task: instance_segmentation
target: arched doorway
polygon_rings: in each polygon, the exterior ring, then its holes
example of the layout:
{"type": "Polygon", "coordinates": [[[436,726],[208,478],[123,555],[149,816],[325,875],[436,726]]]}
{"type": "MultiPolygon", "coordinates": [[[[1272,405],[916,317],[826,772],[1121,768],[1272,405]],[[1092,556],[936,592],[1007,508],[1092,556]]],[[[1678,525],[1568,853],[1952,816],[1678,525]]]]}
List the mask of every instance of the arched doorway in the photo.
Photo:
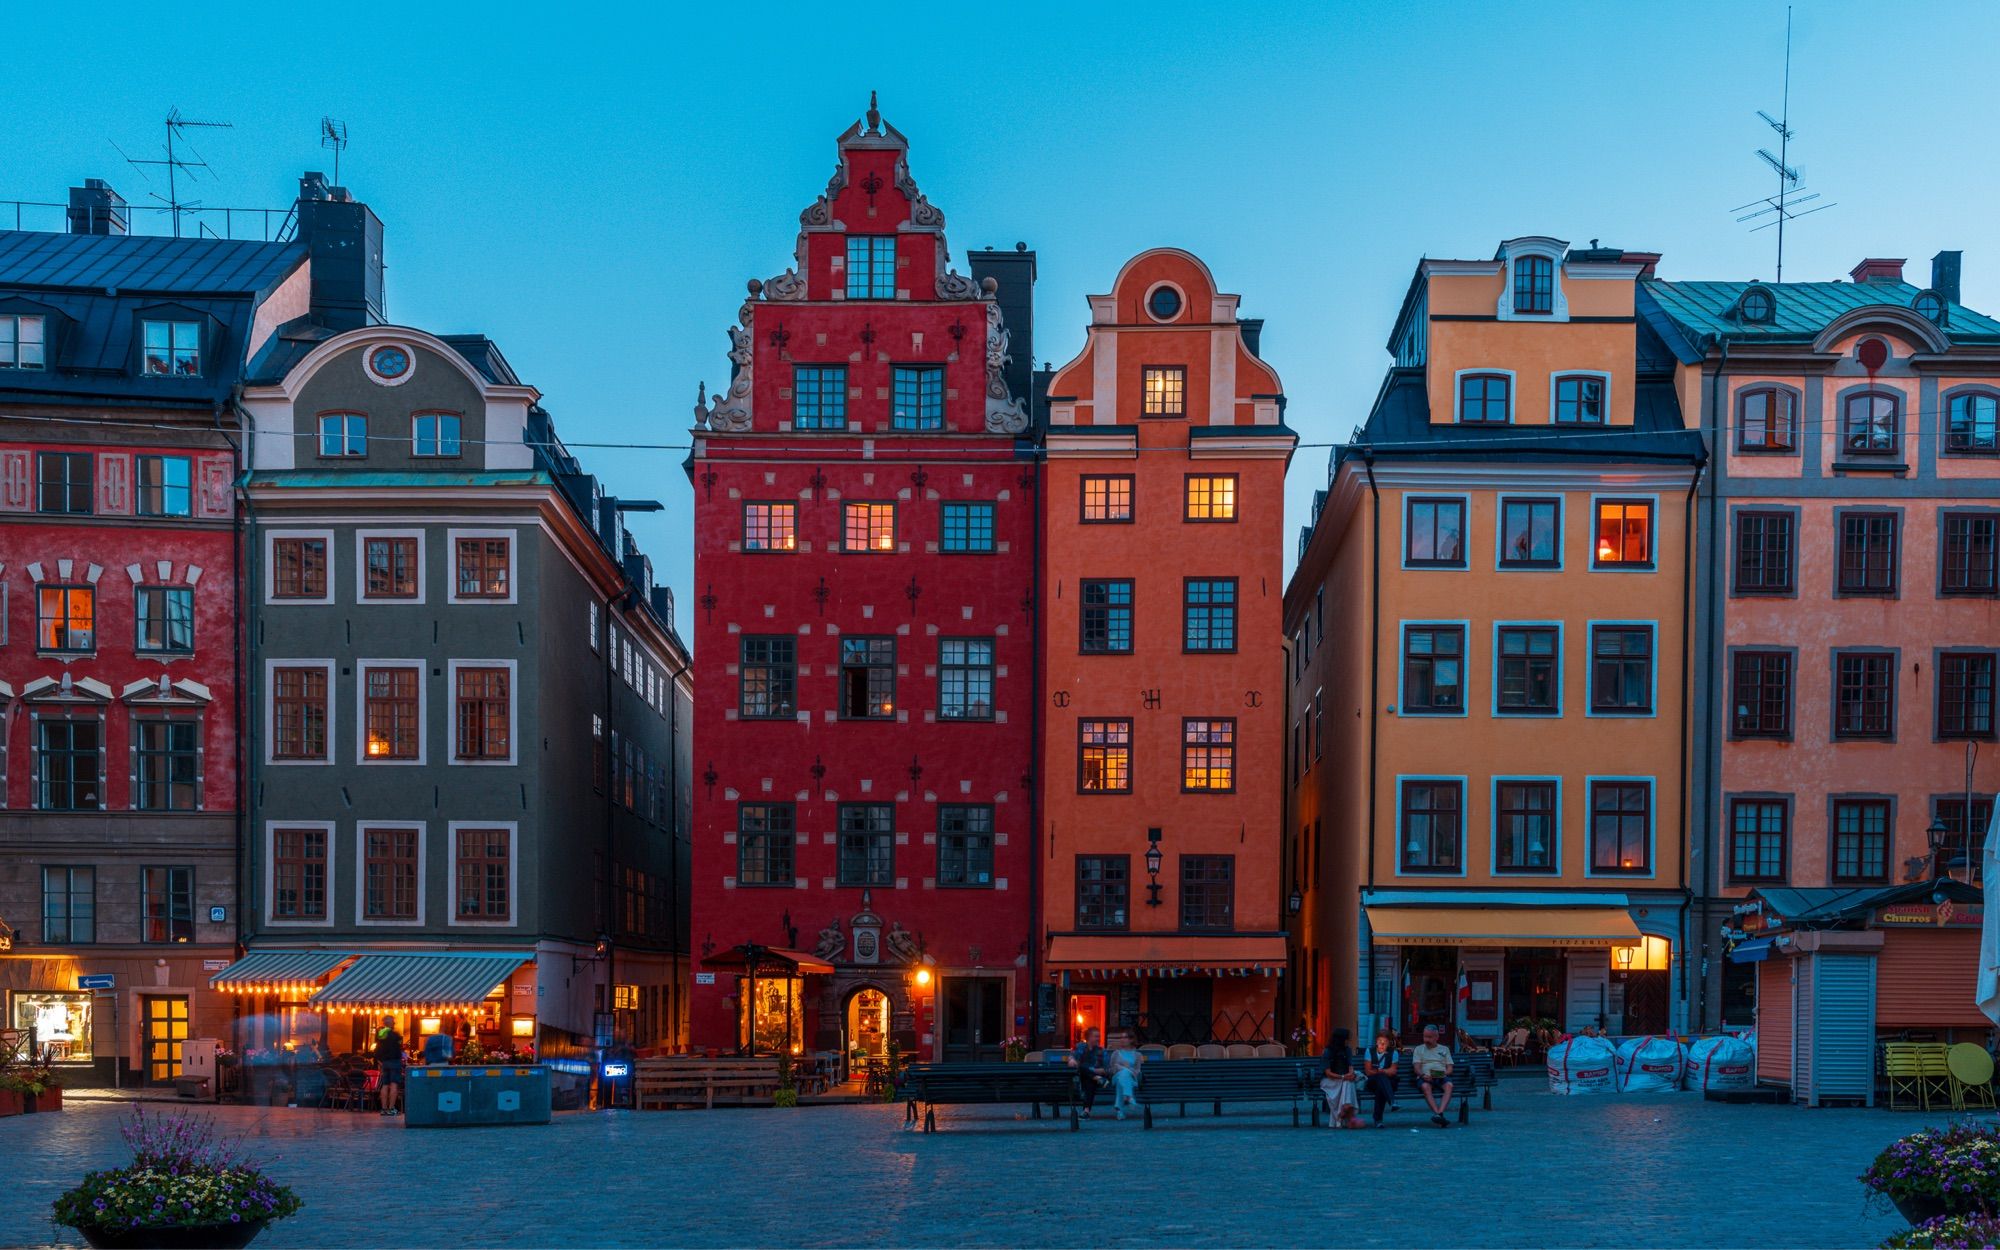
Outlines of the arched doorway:
{"type": "Polygon", "coordinates": [[[849,997],[844,1014],[848,1061],[857,1067],[885,1061],[891,1033],[890,1029],[892,1008],[889,996],[881,989],[871,986],[861,986],[849,997]]]}

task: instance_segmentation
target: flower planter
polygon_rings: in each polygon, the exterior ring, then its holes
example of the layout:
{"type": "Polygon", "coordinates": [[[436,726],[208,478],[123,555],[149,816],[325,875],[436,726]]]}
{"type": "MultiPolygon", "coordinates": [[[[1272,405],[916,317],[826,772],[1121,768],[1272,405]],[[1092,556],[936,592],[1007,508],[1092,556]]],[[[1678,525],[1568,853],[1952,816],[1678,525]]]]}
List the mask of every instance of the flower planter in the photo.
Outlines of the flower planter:
{"type": "Polygon", "coordinates": [[[19,1091],[11,1089],[0,1089],[0,1117],[23,1114],[26,1110],[23,1094],[19,1091]]]}
{"type": "Polygon", "coordinates": [[[31,1113],[38,1112],[56,1112],[62,1110],[62,1091],[60,1087],[50,1087],[37,1094],[23,1094],[24,1110],[31,1113]]]}
{"type": "Polygon", "coordinates": [[[1919,1225],[1950,1211],[1942,1198],[1924,1195],[1892,1196],[1891,1200],[1897,1211],[1912,1226],[1919,1225]]]}
{"type": "Polygon", "coordinates": [[[245,1221],[237,1223],[119,1228],[97,1225],[83,1226],[78,1230],[88,1245],[105,1250],[206,1250],[237,1250],[250,1244],[263,1230],[265,1221],[245,1221]]]}

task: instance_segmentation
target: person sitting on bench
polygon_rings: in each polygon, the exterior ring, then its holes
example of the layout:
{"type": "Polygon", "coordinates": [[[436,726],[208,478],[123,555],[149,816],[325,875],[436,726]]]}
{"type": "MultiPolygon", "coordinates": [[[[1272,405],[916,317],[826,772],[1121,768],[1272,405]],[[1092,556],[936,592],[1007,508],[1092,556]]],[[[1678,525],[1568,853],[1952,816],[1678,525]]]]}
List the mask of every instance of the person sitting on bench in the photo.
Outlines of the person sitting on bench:
{"type": "Polygon", "coordinates": [[[1451,1078],[1453,1064],[1450,1050],[1439,1044],[1440,1031],[1436,1025],[1426,1025],[1423,1030],[1423,1042],[1412,1048],[1411,1060],[1421,1092],[1432,1113],[1433,1124],[1441,1128],[1448,1127],[1447,1115],[1454,1087],[1451,1078]]]}
{"type": "Polygon", "coordinates": [[[1076,1070],[1082,1101],[1082,1114],[1087,1119],[1090,1115],[1096,1094],[1106,1083],[1106,1055],[1100,1043],[1101,1032],[1093,1026],[1087,1030],[1083,1039],[1074,1046],[1068,1058],[1068,1064],[1076,1070]]]}

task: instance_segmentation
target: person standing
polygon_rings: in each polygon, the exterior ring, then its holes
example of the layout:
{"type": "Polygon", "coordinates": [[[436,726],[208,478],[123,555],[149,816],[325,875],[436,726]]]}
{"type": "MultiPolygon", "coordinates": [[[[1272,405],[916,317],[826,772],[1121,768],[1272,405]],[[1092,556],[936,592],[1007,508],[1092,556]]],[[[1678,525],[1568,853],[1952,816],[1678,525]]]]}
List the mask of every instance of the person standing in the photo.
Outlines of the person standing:
{"type": "Polygon", "coordinates": [[[1366,1088],[1373,1100],[1372,1116],[1374,1127],[1382,1128],[1385,1112],[1394,1101],[1396,1080],[1399,1074],[1398,1051],[1395,1036],[1386,1027],[1377,1031],[1370,1051],[1364,1060],[1363,1067],[1366,1088]]]}
{"type": "Polygon", "coordinates": [[[1093,1027],[1086,1030],[1084,1037],[1073,1048],[1068,1058],[1069,1065],[1076,1070],[1082,1099],[1082,1114],[1086,1119],[1090,1116],[1096,1095],[1105,1083],[1105,1053],[1100,1041],[1100,1029],[1093,1027]]]}
{"type": "Polygon", "coordinates": [[[1321,1087],[1327,1102],[1329,1117],[1328,1126],[1332,1128],[1343,1127],[1343,1120],[1352,1115],[1356,1104],[1356,1074],[1349,1045],[1350,1035],[1348,1029],[1337,1027],[1330,1031],[1329,1044],[1324,1054],[1321,1087]]]}
{"type": "Polygon", "coordinates": [[[1448,1127],[1447,1112],[1454,1087],[1451,1078],[1453,1067],[1451,1052],[1439,1043],[1440,1031],[1436,1025],[1426,1025],[1423,1031],[1423,1042],[1412,1049],[1411,1059],[1423,1097],[1431,1110],[1433,1123],[1440,1128],[1448,1127]]]}
{"type": "Polygon", "coordinates": [[[399,1101],[404,1079],[404,1040],[394,1026],[394,1016],[384,1015],[376,1038],[374,1054],[379,1070],[378,1090],[382,1107],[381,1114],[386,1117],[400,1115],[399,1101]]]}

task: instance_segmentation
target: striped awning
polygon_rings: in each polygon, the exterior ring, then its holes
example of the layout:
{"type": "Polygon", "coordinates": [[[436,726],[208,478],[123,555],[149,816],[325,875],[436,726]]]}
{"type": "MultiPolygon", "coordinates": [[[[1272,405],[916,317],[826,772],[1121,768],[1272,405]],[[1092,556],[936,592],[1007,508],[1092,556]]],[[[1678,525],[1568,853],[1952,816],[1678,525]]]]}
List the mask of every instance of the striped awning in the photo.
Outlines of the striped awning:
{"type": "Polygon", "coordinates": [[[1061,934],[1051,937],[1046,963],[1048,970],[1098,978],[1203,976],[1214,977],[1281,975],[1286,967],[1286,939],[1282,933],[1181,934],[1173,933],[1130,933],[1122,934],[1061,934]]]}
{"type": "Polygon", "coordinates": [[[353,952],[333,951],[260,951],[247,954],[212,976],[209,982],[213,988],[226,992],[259,992],[296,988],[308,991],[322,978],[353,956],[353,952]]]}
{"type": "Polygon", "coordinates": [[[478,953],[365,954],[311,998],[313,1007],[343,1009],[397,1008],[462,1009],[480,1004],[521,966],[535,957],[527,952],[482,952],[478,953]]]}

